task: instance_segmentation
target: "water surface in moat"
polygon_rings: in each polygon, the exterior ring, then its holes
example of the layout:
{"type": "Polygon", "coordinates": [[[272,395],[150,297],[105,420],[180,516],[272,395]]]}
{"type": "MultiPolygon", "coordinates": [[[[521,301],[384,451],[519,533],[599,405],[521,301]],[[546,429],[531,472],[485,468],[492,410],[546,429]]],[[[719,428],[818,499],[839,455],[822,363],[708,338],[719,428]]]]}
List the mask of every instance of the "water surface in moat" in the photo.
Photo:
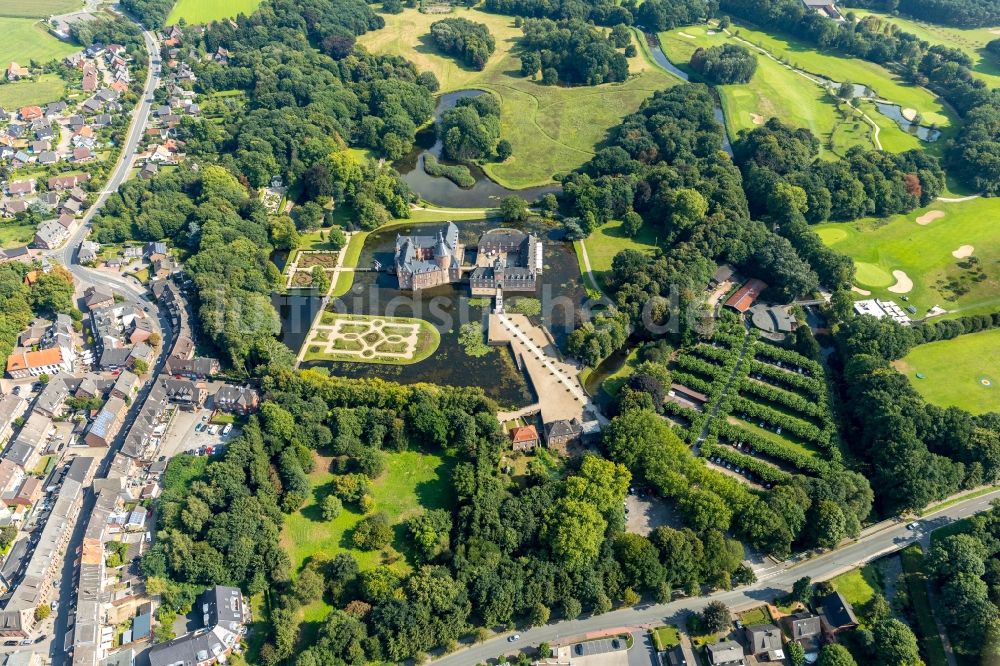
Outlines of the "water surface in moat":
{"type": "Polygon", "coordinates": [[[425,201],[446,207],[485,208],[498,206],[501,198],[510,195],[518,195],[531,203],[547,193],[560,191],[560,185],[548,185],[518,190],[509,189],[494,181],[476,164],[465,164],[477,182],[472,188],[462,188],[447,178],[428,175],[424,169],[424,157],[429,152],[443,162],[452,163],[442,158],[442,143],[437,139],[435,126],[443,113],[454,107],[460,98],[480,96],[485,91],[472,89],[442,94],[438,99],[434,119],[434,124],[418,133],[416,145],[409,155],[393,164],[410,188],[425,201]]]}
{"type": "MultiPolygon", "coordinates": [[[[452,284],[414,292],[399,291],[395,275],[385,272],[357,272],[351,292],[331,303],[330,308],[346,313],[421,318],[433,324],[441,334],[441,345],[428,359],[412,365],[391,365],[320,361],[304,363],[301,367],[326,367],[332,374],[353,377],[378,377],[404,383],[428,382],[460,386],[478,386],[505,407],[523,406],[537,399],[523,372],[518,369],[507,346],[502,346],[481,357],[468,356],[458,339],[461,325],[470,321],[481,321],[484,327],[494,301],[471,297],[467,283],[452,284]]],[[[558,241],[559,230],[539,224],[506,225],[539,235],[544,244],[544,267],[535,294],[523,294],[542,301],[542,319],[558,342],[571,331],[587,297],[581,283],[578,264],[571,244],[558,241]]],[[[397,235],[432,235],[446,223],[428,223],[372,232],[367,238],[358,263],[361,268],[372,267],[376,261],[384,267],[392,266],[397,235]]],[[[465,264],[474,262],[476,244],[482,232],[499,225],[486,221],[455,222],[460,230],[460,240],[467,246],[465,264]]],[[[507,306],[516,304],[518,295],[507,294],[507,306]]]]}

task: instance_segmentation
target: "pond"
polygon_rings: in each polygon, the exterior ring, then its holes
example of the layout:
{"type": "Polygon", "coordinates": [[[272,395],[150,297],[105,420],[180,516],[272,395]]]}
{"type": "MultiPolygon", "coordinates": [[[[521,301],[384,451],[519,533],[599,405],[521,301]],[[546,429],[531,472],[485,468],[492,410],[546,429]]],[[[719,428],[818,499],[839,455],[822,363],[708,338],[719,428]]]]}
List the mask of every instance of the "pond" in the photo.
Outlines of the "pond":
{"type": "Polygon", "coordinates": [[[879,112],[893,120],[905,131],[916,136],[923,141],[932,142],[937,140],[940,136],[941,132],[934,128],[927,127],[906,119],[903,114],[902,109],[899,105],[887,102],[875,101],[875,105],[879,112]]]}
{"type": "MultiPolygon", "coordinates": [[[[357,272],[350,293],[331,302],[330,309],[347,313],[421,318],[433,324],[441,334],[440,346],[428,359],[411,365],[390,365],[321,361],[303,363],[301,367],[325,367],[334,375],[354,377],[378,377],[403,383],[427,382],[460,386],[478,386],[504,407],[521,407],[537,399],[523,372],[518,369],[507,346],[498,347],[481,357],[469,356],[458,340],[460,326],[473,320],[485,322],[492,305],[492,299],[471,299],[468,284],[458,283],[415,292],[399,291],[395,275],[385,272],[357,272]]],[[[587,295],[581,283],[578,263],[572,245],[558,240],[559,229],[539,224],[510,225],[540,235],[544,243],[544,270],[535,294],[524,294],[542,301],[542,314],[534,319],[543,321],[559,343],[572,329],[577,317],[586,304],[587,295]]],[[[367,238],[358,263],[360,267],[372,266],[375,260],[383,266],[392,266],[396,235],[434,234],[445,223],[426,223],[372,232],[367,238]]],[[[474,261],[476,241],[483,232],[498,225],[484,221],[457,222],[462,243],[466,244],[466,264],[474,261]]],[[[518,295],[509,294],[506,299],[508,309],[517,303],[518,295]]]]}
{"type": "Polygon", "coordinates": [[[466,164],[476,181],[473,187],[463,189],[447,178],[428,175],[424,168],[424,158],[429,152],[445,164],[456,164],[442,158],[442,142],[437,139],[435,127],[438,120],[443,113],[456,105],[459,99],[486,94],[481,90],[464,90],[442,94],[438,99],[434,118],[435,124],[418,133],[416,146],[410,154],[394,164],[404,180],[414,192],[424,200],[436,205],[459,208],[485,208],[498,206],[500,199],[509,195],[517,195],[532,203],[544,194],[561,191],[560,185],[548,185],[520,190],[509,189],[494,181],[476,164],[466,164]]]}

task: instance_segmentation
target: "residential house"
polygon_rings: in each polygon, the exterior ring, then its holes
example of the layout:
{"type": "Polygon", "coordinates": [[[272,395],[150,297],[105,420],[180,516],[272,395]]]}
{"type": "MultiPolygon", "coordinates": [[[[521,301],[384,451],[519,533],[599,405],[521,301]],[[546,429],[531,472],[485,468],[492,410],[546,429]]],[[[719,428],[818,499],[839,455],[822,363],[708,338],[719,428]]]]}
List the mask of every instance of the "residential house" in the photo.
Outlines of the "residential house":
{"type": "Polygon", "coordinates": [[[120,430],[127,408],[126,402],[120,397],[112,396],[107,401],[91,425],[84,439],[89,446],[98,446],[109,447],[120,430]]]}
{"type": "Polygon", "coordinates": [[[94,159],[94,155],[91,148],[83,147],[78,147],[73,149],[72,157],[72,161],[76,163],[83,163],[88,162],[94,159]]]}
{"type": "MultiPolygon", "coordinates": [[[[24,347],[32,347],[40,344],[51,323],[47,320],[39,318],[32,321],[26,329],[19,334],[18,339],[19,346],[24,347]]],[[[25,284],[31,285],[29,278],[31,272],[25,276],[25,284]]]]}
{"type": "Polygon", "coordinates": [[[852,606],[840,592],[834,591],[822,599],[820,612],[822,620],[830,632],[835,633],[843,630],[854,629],[859,625],[852,606]]]}
{"type": "Polygon", "coordinates": [[[689,664],[683,649],[681,645],[676,645],[664,652],[661,657],[661,663],[665,666],[695,666],[695,664],[689,664]]]}
{"type": "Polygon", "coordinates": [[[131,401],[137,392],[140,384],[140,380],[138,376],[127,370],[123,370],[117,378],[111,390],[111,396],[117,397],[123,400],[131,401]]]}
{"type": "Polygon", "coordinates": [[[6,188],[6,193],[10,196],[25,196],[34,194],[36,185],[36,181],[32,178],[27,180],[17,181],[8,181],[6,188]]]}
{"type": "Polygon", "coordinates": [[[166,396],[169,401],[178,404],[183,408],[191,409],[202,406],[207,396],[207,392],[204,386],[187,379],[179,379],[169,378],[159,380],[165,391],[166,396]]]}
{"type": "Polygon", "coordinates": [[[544,424],[544,428],[547,447],[561,446],[579,440],[583,431],[582,427],[576,419],[570,420],[561,419],[544,424]]]}
{"type": "Polygon", "coordinates": [[[743,647],[738,642],[724,640],[717,643],[711,644],[705,648],[708,659],[709,666],[746,666],[743,647]]]}
{"type": "Polygon", "coordinates": [[[260,402],[260,398],[258,392],[252,388],[240,386],[224,385],[218,389],[214,399],[214,407],[222,411],[246,414],[256,411],[260,402]]]}
{"type": "Polygon", "coordinates": [[[25,67],[20,65],[16,62],[12,61],[7,68],[6,75],[8,81],[17,81],[26,78],[30,76],[30,71],[25,67]]]}
{"type": "Polygon", "coordinates": [[[773,624],[758,624],[745,627],[744,630],[750,654],[760,660],[775,662],[782,662],[784,658],[783,640],[781,630],[773,624]]]}
{"type": "Polygon", "coordinates": [[[62,415],[65,402],[70,396],[69,388],[66,381],[59,377],[52,377],[40,393],[34,405],[33,413],[39,413],[49,418],[56,418],[62,415]]]}
{"type": "Polygon", "coordinates": [[[38,155],[38,164],[45,166],[55,164],[59,161],[59,157],[57,153],[53,151],[45,151],[38,155]]]}
{"type": "Polygon", "coordinates": [[[143,247],[143,256],[149,256],[152,261],[152,256],[156,254],[165,255],[167,252],[167,246],[165,242],[159,241],[157,242],[147,242],[143,247]]]}
{"type": "Polygon", "coordinates": [[[228,656],[240,641],[250,618],[248,606],[239,588],[217,586],[206,591],[196,602],[195,608],[202,611],[202,628],[173,640],[154,645],[148,652],[149,666],[174,666],[178,664],[208,666],[217,662],[226,662],[228,656]]]}
{"type": "Polygon", "coordinates": [[[784,618],[787,630],[791,640],[799,644],[807,655],[819,652],[822,632],[822,623],[820,617],[808,612],[800,612],[784,618]]]}
{"type": "Polygon", "coordinates": [[[12,494],[21,487],[25,473],[23,469],[11,460],[5,458],[0,460],[0,497],[12,494]]]}
{"type": "Polygon", "coordinates": [[[65,227],[56,220],[50,220],[42,222],[36,230],[33,243],[38,248],[51,250],[57,248],[65,241],[69,234],[67,228],[65,227]]]}
{"type": "Polygon", "coordinates": [[[41,107],[37,105],[30,105],[21,108],[19,111],[19,116],[22,121],[29,122],[43,117],[44,113],[41,107]]]}
{"type": "Polygon", "coordinates": [[[153,255],[150,257],[151,263],[151,271],[153,279],[161,280],[165,279],[177,271],[177,265],[173,258],[168,255],[153,255]]]}
{"type": "Polygon", "coordinates": [[[72,359],[65,356],[62,349],[56,348],[41,350],[33,352],[22,348],[14,350],[7,359],[7,372],[9,376],[16,379],[30,377],[36,377],[44,374],[53,375],[62,372],[72,372],[72,359]]]}
{"type": "Polygon", "coordinates": [[[40,499],[44,492],[44,480],[33,477],[28,477],[23,480],[20,487],[11,499],[5,501],[5,503],[11,506],[19,506],[28,507],[32,506],[40,499]]]}
{"type": "Polygon", "coordinates": [[[761,293],[769,286],[761,280],[754,278],[744,283],[725,303],[726,306],[734,309],[741,314],[747,312],[761,293]]]}
{"type": "Polygon", "coordinates": [[[158,170],[158,165],[153,162],[147,161],[143,166],[140,171],[138,175],[140,179],[146,180],[150,179],[157,174],[158,170]]]}
{"type": "Polygon", "coordinates": [[[88,310],[93,311],[98,309],[109,308],[115,304],[114,294],[110,291],[106,291],[102,288],[91,286],[86,289],[84,293],[84,302],[88,310]]]}
{"type": "Polygon", "coordinates": [[[527,426],[517,427],[511,430],[512,449],[515,451],[522,451],[531,450],[539,444],[539,438],[537,430],[533,424],[527,426]]]}
{"type": "Polygon", "coordinates": [[[68,109],[68,105],[62,101],[49,103],[45,108],[44,114],[46,118],[53,118],[62,115],[68,109]]]}
{"type": "Polygon", "coordinates": [[[37,140],[29,143],[29,152],[36,154],[45,152],[51,150],[51,142],[47,140],[37,140]]]}
{"type": "Polygon", "coordinates": [[[95,262],[101,249],[101,245],[93,241],[85,240],[80,243],[78,250],[78,261],[83,264],[95,262]]]}
{"type": "Polygon", "coordinates": [[[54,191],[59,191],[71,189],[76,187],[82,183],[90,180],[90,173],[81,173],[79,174],[56,176],[50,177],[47,182],[48,189],[54,191]]]}
{"type": "Polygon", "coordinates": [[[164,368],[167,373],[195,379],[200,379],[212,376],[218,373],[220,369],[220,365],[218,360],[210,357],[180,358],[172,355],[166,360],[164,368]]]}
{"type": "Polygon", "coordinates": [[[82,81],[82,90],[85,92],[96,92],[98,85],[98,75],[95,67],[90,66],[90,67],[85,68],[82,81]]]}
{"type": "Polygon", "coordinates": [[[0,444],[6,443],[10,437],[15,426],[14,422],[18,418],[24,415],[28,407],[28,402],[19,396],[11,394],[7,394],[0,398],[0,444]]]}

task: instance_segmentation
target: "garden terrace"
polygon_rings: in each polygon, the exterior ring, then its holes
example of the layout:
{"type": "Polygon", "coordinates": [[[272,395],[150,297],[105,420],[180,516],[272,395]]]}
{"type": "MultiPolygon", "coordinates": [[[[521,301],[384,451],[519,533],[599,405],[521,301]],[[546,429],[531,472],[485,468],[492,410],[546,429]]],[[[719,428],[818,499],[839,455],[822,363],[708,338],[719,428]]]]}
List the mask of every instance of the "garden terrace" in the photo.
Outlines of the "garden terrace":
{"type": "Polygon", "coordinates": [[[769,461],[782,468],[788,467],[799,472],[815,476],[823,474],[826,464],[814,451],[772,439],[743,427],[734,422],[716,422],[713,428],[720,445],[724,443],[736,449],[769,461]]]}
{"type": "Polygon", "coordinates": [[[768,488],[776,484],[787,483],[791,481],[791,474],[761,459],[741,453],[731,447],[706,442],[701,445],[701,455],[716,465],[729,463],[738,474],[746,474],[751,481],[758,482],[768,488]]]}
{"type": "Polygon", "coordinates": [[[763,343],[757,346],[755,357],[766,362],[799,374],[806,374],[813,377],[822,376],[822,368],[819,364],[794,351],[775,346],[768,343],[763,343]]]}
{"type": "Polygon", "coordinates": [[[826,392],[826,388],[822,380],[792,372],[769,363],[751,359],[749,365],[749,375],[753,378],[784,389],[804,392],[814,399],[820,399],[826,392]]]}
{"type": "Polygon", "coordinates": [[[741,397],[735,397],[732,402],[732,411],[745,420],[751,422],[760,422],[774,426],[776,433],[780,435],[784,432],[799,439],[824,449],[830,448],[831,430],[824,428],[820,428],[813,424],[798,417],[741,397]]]}

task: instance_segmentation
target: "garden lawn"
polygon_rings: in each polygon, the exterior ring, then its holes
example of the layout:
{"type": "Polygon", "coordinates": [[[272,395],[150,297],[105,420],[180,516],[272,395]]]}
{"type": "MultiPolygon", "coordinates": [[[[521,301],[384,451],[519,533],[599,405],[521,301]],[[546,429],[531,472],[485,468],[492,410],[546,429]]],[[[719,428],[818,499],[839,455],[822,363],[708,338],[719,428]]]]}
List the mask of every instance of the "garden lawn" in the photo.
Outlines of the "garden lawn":
{"type": "Polygon", "coordinates": [[[4,220],[0,222],[0,248],[7,248],[21,246],[31,242],[33,240],[36,228],[34,224],[23,224],[13,220],[4,220]]]}
{"type": "Polygon", "coordinates": [[[508,187],[523,188],[552,182],[554,174],[571,171],[586,162],[605,139],[609,129],[619,124],[624,116],[637,110],[642,101],[654,92],[676,84],[677,80],[648,61],[642,54],[630,59],[630,78],[622,83],[574,87],[544,86],[519,75],[520,62],[512,51],[522,33],[514,24],[513,17],[490,14],[472,9],[463,9],[448,15],[422,14],[413,8],[396,15],[384,15],[386,28],[363,35],[358,42],[373,52],[400,55],[413,62],[420,71],[429,70],[437,76],[443,92],[472,88],[487,90],[501,98],[502,137],[511,141],[514,155],[503,163],[487,163],[483,167],[493,179],[508,187]],[[438,51],[429,38],[430,24],[447,17],[461,17],[487,25],[496,42],[496,50],[483,71],[479,72],[438,51]]]}
{"type": "MultiPolygon", "coordinates": [[[[5,37],[0,44],[0,61],[5,69],[12,60],[27,67],[32,60],[42,63],[61,58],[79,50],[77,46],[64,42],[51,35],[36,18],[14,18],[3,16],[0,20],[0,29],[5,37]]],[[[14,83],[0,86],[4,91],[14,83]]],[[[22,2],[21,5],[30,5],[33,3],[22,2]]],[[[52,101],[59,98],[53,98],[45,101],[52,101]]]]}
{"type": "Polygon", "coordinates": [[[661,652],[680,644],[679,632],[676,626],[670,625],[658,627],[650,631],[657,651],[661,652]]]}
{"type": "Polygon", "coordinates": [[[606,285],[606,281],[611,268],[614,257],[620,252],[628,249],[651,253],[656,247],[658,243],[658,235],[651,225],[645,224],[641,227],[639,233],[634,237],[629,237],[623,232],[620,221],[611,221],[595,229],[588,238],[582,241],[585,246],[592,271],[597,281],[602,288],[606,285]]]}
{"type": "Polygon", "coordinates": [[[932,24],[863,9],[852,9],[859,17],[870,15],[876,16],[897,25],[904,31],[932,44],[939,44],[964,51],[973,59],[973,74],[984,81],[992,88],[1000,87],[1000,59],[984,49],[986,44],[1000,35],[992,31],[998,29],[988,27],[973,29],[964,29],[932,24]]]}
{"type": "MultiPolygon", "coordinates": [[[[392,548],[405,555],[389,565],[401,573],[408,572],[411,566],[405,556],[407,546],[402,522],[425,509],[449,508],[453,502],[450,493],[450,477],[455,460],[444,455],[426,454],[414,451],[386,452],[386,472],[373,482],[372,495],[375,501],[375,510],[387,513],[396,533],[392,548]]],[[[354,549],[349,540],[354,528],[363,516],[352,506],[346,506],[340,516],[332,522],[323,522],[320,511],[320,502],[329,492],[328,485],[333,476],[329,471],[330,458],[318,458],[316,467],[309,476],[313,493],[302,509],[286,517],[281,541],[290,557],[293,571],[297,572],[308,558],[330,559],[340,552],[347,552],[356,558],[362,571],[371,569],[383,563],[383,557],[390,550],[368,552],[354,549]]]]}
{"type": "Polygon", "coordinates": [[[0,0],[0,17],[16,17],[45,18],[51,15],[63,14],[83,9],[83,4],[82,0],[26,0],[0,0]]]}
{"type": "MultiPolygon", "coordinates": [[[[65,92],[65,85],[55,74],[44,74],[33,80],[27,80],[0,85],[0,107],[11,110],[30,105],[41,105],[61,99],[65,92]]],[[[9,59],[0,58],[0,62],[9,62],[9,59]]],[[[4,48],[0,47],[0,52],[4,48]]]]}
{"type": "Polygon", "coordinates": [[[182,18],[189,24],[201,24],[225,18],[233,18],[242,13],[248,15],[252,14],[260,4],[262,0],[177,0],[166,20],[167,25],[175,24],[182,18]]]}
{"type": "MultiPolygon", "coordinates": [[[[794,127],[809,128],[819,139],[824,156],[832,157],[831,152],[841,155],[854,145],[873,147],[871,127],[860,118],[850,119],[846,114],[847,105],[841,105],[820,86],[801,75],[758,53],[758,65],[756,73],[749,83],[715,86],[719,92],[730,138],[735,139],[741,130],[751,130],[773,116],[794,127]]],[[[687,26],[659,34],[661,45],[669,59],[679,67],[691,73],[689,61],[696,48],[736,42],[722,33],[707,34],[711,28],[704,26],[687,26]]]]}
{"type": "Polygon", "coordinates": [[[913,386],[928,402],[943,407],[957,406],[976,415],[1000,409],[1000,328],[920,345],[913,348],[907,356],[896,362],[895,366],[909,378],[913,386]],[[917,372],[923,375],[922,380],[916,377],[917,372]]]}
{"type": "Polygon", "coordinates": [[[1000,303],[1000,234],[996,234],[995,221],[1000,214],[1000,198],[980,198],[960,203],[936,203],[929,207],[886,219],[864,219],[852,222],[822,224],[815,227],[822,240],[830,247],[853,258],[857,268],[855,284],[873,294],[857,298],[875,297],[894,300],[902,305],[901,296],[886,289],[895,283],[893,270],[903,270],[913,282],[913,289],[905,295],[917,309],[917,317],[922,317],[934,304],[961,315],[993,311],[1000,303]],[[965,259],[953,257],[953,252],[966,245],[973,246],[973,256],[979,259],[978,267],[962,267],[960,263],[970,266],[965,259]],[[929,211],[941,211],[945,215],[925,225],[916,224],[916,220],[929,211]],[[955,293],[952,283],[960,285],[964,293],[955,293]],[[987,277],[981,279],[975,277],[980,272],[987,277]]]}
{"type": "Polygon", "coordinates": [[[925,124],[936,123],[940,128],[957,125],[957,119],[941,100],[928,90],[905,81],[882,66],[854,57],[837,55],[832,52],[822,52],[806,43],[785,34],[766,32],[749,28],[745,25],[738,25],[740,37],[766,50],[779,59],[803,70],[839,82],[848,81],[865,85],[875,91],[878,96],[906,108],[913,108],[922,114],[925,124]]]}
{"type": "Polygon", "coordinates": [[[783,435],[780,435],[765,427],[758,426],[757,423],[752,423],[735,416],[726,417],[729,422],[788,448],[796,450],[801,453],[811,457],[815,457],[819,455],[817,449],[808,444],[793,440],[783,435]]]}
{"type": "Polygon", "coordinates": [[[860,613],[861,609],[878,593],[882,593],[882,587],[876,570],[871,564],[863,567],[851,570],[834,578],[830,581],[836,591],[840,592],[849,603],[854,607],[855,611],[860,613]]]}

